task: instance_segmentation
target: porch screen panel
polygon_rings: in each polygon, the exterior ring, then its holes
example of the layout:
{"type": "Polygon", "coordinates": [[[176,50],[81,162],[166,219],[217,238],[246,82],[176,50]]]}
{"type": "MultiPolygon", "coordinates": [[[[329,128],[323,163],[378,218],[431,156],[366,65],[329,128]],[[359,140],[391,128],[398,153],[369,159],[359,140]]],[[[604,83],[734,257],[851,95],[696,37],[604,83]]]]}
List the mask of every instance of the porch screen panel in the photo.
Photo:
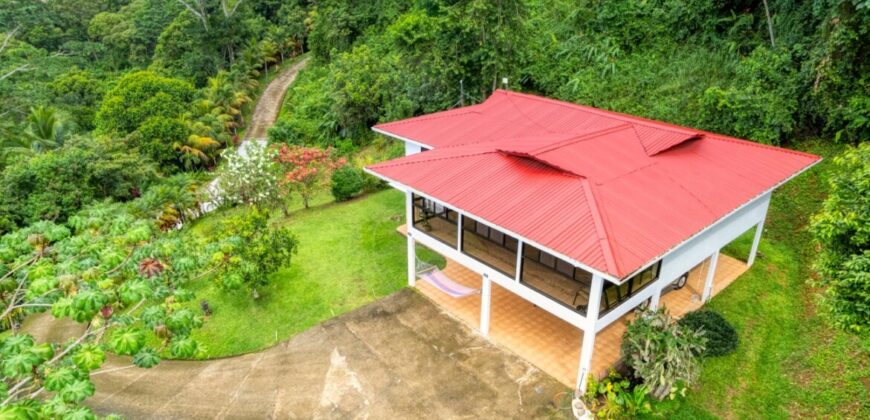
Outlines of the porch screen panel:
{"type": "Polygon", "coordinates": [[[415,194],[413,197],[413,224],[415,228],[425,233],[454,248],[457,246],[457,232],[458,214],[450,208],[415,194]]]}
{"type": "Polygon", "coordinates": [[[465,215],[463,219],[462,252],[511,278],[515,276],[518,243],[517,239],[495,228],[465,215]]]}
{"type": "Polygon", "coordinates": [[[520,282],[581,313],[585,315],[591,286],[592,274],[540,249],[526,243],[523,247],[523,253],[520,282]]]}
{"type": "Polygon", "coordinates": [[[618,306],[625,301],[653,282],[658,279],[661,266],[661,261],[658,262],[632,277],[619,285],[609,282],[605,282],[602,292],[601,310],[602,314],[618,306]]]}

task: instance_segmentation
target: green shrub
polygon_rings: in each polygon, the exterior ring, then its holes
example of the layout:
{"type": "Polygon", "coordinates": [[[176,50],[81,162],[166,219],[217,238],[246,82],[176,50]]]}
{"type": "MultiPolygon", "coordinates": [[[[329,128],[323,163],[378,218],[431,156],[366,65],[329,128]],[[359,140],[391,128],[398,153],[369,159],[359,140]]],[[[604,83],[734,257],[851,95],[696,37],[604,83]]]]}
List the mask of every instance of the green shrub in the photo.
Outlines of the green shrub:
{"type": "Polygon", "coordinates": [[[348,200],[363,190],[366,184],[362,170],[350,165],[346,165],[334,171],[331,181],[331,192],[336,201],[344,201],[348,200]]]}
{"type": "Polygon", "coordinates": [[[621,350],[623,361],[634,371],[634,375],[638,378],[650,389],[653,396],[662,399],[667,396],[674,397],[677,393],[684,394],[686,389],[698,378],[700,371],[700,363],[699,356],[704,353],[706,340],[701,332],[676,323],[663,307],[655,311],[649,310],[644,311],[628,324],[623,339],[621,350]]]}
{"type": "Polygon", "coordinates": [[[41,220],[51,220],[62,222],[68,217],[93,201],[107,198],[123,201],[131,199],[145,186],[157,176],[154,164],[120,141],[109,138],[73,138],[63,147],[16,162],[5,169],[0,177],[0,225],[3,232],[41,220]]]}
{"type": "Polygon", "coordinates": [[[704,330],[704,336],[707,340],[704,356],[709,357],[715,357],[725,355],[734,351],[737,347],[739,341],[737,333],[731,324],[719,313],[711,310],[698,310],[686,314],[678,323],[692,330],[704,330]]]}
{"type": "Polygon", "coordinates": [[[645,385],[632,386],[629,380],[623,377],[614,370],[610,370],[608,376],[598,381],[591,374],[586,392],[582,398],[588,408],[596,412],[597,417],[607,419],[634,419],[641,415],[652,414],[653,410],[649,397],[649,388],[645,385]]]}

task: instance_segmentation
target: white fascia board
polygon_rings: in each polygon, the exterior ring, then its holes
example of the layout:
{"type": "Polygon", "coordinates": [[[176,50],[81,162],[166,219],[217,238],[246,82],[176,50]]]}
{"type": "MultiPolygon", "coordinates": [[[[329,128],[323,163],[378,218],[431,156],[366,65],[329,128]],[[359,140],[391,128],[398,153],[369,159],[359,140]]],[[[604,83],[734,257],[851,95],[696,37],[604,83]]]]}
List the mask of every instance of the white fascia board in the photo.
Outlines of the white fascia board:
{"type": "Polygon", "coordinates": [[[417,195],[433,201],[454,211],[465,216],[477,219],[493,227],[497,228],[519,240],[536,247],[546,252],[587,271],[594,275],[598,275],[605,279],[614,283],[620,283],[617,278],[611,275],[595,269],[589,266],[567,256],[557,251],[551,249],[501,226],[486,219],[478,216],[438,199],[372,171],[364,167],[364,171],[374,176],[384,180],[393,185],[400,185],[399,190],[410,191],[417,195]]]}
{"type": "Polygon", "coordinates": [[[428,149],[434,149],[434,147],[417,141],[385,131],[375,127],[372,127],[371,130],[377,133],[399,140],[406,142],[428,149]]]}
{"type": "Polygon", "coordinates": [[[408,225],[408,231],[417,242],[425,246],[479,274],[484,275],[495,283],[564,321],[582,330],[588,326],[586,317],[578,313],[548,297],[506,276],[500,272],[467,255],[431,236],[408,225]]]}

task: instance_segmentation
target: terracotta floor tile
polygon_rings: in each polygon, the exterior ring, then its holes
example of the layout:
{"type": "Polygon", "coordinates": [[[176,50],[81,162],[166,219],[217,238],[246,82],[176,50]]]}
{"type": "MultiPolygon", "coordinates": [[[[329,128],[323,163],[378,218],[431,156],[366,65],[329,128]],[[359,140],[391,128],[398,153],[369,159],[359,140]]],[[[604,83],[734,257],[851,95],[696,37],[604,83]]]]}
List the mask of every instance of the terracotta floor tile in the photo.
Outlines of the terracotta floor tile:
{"type": "MultiPolygon", "coordinates": [[[[576,381],[583,333],[578,329],[503,288],[493,282],[489,339],[513,352],[572,388],[576,381]]],[[[418,280],[416,286],[423,294],[442,307],[445,311],[474,329],[479,329],[481,297],[479,293],[461,298],[452,298],[426,281],[418,280]]],[[[630,312],[600,332],[596,338],[591,371],[598,376],[604,375],[619,359],[620,348],[626,322],[633,317],[630,312]]],[[[690,271],[690,277],[686,287],[664,294],[659,301],[674,315],[678,317],[701,306],[700,297],[706,275],[708,260],[690,271]]],[[[742,261],[720,254],[714,282],[714,294],[725,288],[748,268],[742,261]]],[[[480,275],[448,258],[443,273],[455,282],[480,290],[482,281],[480,275]]]]}

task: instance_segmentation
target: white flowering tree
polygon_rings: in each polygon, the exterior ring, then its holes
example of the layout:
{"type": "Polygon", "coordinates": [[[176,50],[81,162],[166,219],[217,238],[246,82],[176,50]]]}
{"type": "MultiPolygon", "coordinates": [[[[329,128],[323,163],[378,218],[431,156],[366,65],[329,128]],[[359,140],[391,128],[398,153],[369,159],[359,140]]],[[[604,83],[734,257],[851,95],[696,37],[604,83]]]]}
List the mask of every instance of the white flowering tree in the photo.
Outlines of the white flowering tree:
{"type": "Polygon", "coordinates": [[[213,189],[214,201],[219,205],[253,204],[258,205],[269,205],[280,201],[284,196],[278,181],[278,169],[275,159],[276,152],[263,143],[257,142],[250,142],[246,147],[235,150],[225,150],[222,155],[226,163],[219,171],[217,188],[213,189]]]}

